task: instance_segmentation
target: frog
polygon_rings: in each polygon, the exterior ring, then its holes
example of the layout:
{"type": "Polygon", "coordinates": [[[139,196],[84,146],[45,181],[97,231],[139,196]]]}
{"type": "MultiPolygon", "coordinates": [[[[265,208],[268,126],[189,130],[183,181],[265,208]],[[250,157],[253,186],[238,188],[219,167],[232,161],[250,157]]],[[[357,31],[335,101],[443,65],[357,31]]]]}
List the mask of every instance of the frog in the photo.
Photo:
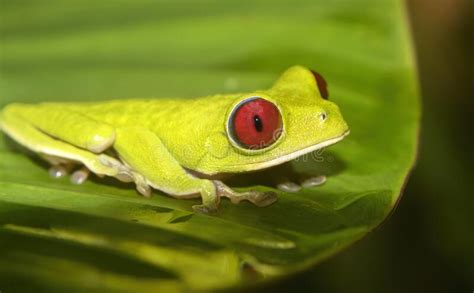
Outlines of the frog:
{"type": "MultiPolygon", "coordinates": [[[[61,177],[70,173],[71,183],[82,184],[91,173],[101,178],[108,175],[120,181],[134,183],[139,194],[149,198],[154,189],[177,199],[201,198],[201,203],[191,206],[197,213],[213,213],[217,211],[222,198],[228,198],[234,204],[247,200],[259,208],[269,206],[278,199],[275,189],[267,191],[250,190],[238,192],[226,185],[220,176],[251,172],[269,168],[291,161],[301,156],[337,143],[349,134],[349,128],[342,115],[338,105],[328,99],[327,83],[321,74],[304,66],[296,65],[285,70],[269,88],[245,93],[221,94],[190,98],[147,98],[115,99],[96,102],[71,102],[13,103],[7,104],[0,113],[0,128],[10,138],[38,155],[51,165],[49,172],[52,177],[61,177]]],[[[287,192],[298,190],[301,186],[292,182],[284,182],[277,188],[287,192]]],[[[310,188],[325,182],[325,176],[321,175],[310,179],[303,186],[310,188]]]]}

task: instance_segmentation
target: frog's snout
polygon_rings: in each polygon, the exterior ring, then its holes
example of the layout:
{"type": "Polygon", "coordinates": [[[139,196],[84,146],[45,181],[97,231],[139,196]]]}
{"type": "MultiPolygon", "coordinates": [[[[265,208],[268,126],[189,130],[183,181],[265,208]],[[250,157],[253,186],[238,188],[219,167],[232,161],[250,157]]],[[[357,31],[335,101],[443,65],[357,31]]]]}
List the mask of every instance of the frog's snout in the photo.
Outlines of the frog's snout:
{"type": "Polygon", "coordinates": [[[319,119],[326,125],[326,127],[331,129],[335,132],[340,134],[344,134],[349,133],[349,127],[344,118],[338,106],[333,103],[328,101],[325,106],[323,110],[318,114],[319,119]]]}

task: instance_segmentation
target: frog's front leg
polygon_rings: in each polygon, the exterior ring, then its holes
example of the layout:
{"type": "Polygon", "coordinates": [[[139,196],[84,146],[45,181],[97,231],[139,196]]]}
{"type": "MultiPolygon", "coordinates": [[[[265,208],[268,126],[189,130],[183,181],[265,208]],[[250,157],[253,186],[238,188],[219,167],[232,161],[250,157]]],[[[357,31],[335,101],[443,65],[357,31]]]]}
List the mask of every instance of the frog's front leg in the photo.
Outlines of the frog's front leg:
{"type": "Polygon", "coordinates": [[[116,138],[113,146],[116,151],[123,162],[127,165],[135,172],[143,177],[145,183],[137,184],[137,188],[143,195],[144,184],[164,192],[176,198],[185,198],[202,197],[202,204],[192,207],[196,210],[202,212],[212,212],[217,210],[220,199],[215,186],[211,180],[197,178],[188,173],[176,160],[157,136],[152,132],[144,128],[136,127],[116,128],[116,138]]]}
{"type": "MultiPolygon", "coordinates": [[[[202,204],[193,206],[194,209],[199,212],[213,212],[217,210],[221,196],[229,197],[233,203],[237,203],[243,200],[248,200],[259,206],[265,206],[273,203],[276,199],[276,194],[268,192],[260,192],[252,191],[241,193],[235,192],[221,182],[197,178],[187,172],[176,160],[157,136],[152,132],[146,129],[137,127],[116,128],[116,138],[114,147],[122,161],[137,173],[142,175],[146,183],[154,188],[162,191],[175,198],[190,198],[202,196],[202,204]]],[[[138,190],[141,185],[137,185],[138,190]]]]}

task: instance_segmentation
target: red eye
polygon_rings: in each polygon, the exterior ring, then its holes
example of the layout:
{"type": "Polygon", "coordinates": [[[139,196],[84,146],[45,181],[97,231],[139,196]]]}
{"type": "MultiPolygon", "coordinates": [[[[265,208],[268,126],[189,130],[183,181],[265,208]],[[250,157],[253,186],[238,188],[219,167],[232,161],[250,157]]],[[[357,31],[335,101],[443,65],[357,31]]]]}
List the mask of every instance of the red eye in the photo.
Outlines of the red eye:
{"type": "Polygon", "coordinates": [[[273,103],[261,98],[254,98],[245,101],[236,107],[230,119],[230,131],[233,139],[243,147],[249,149],[261,149],[270,145],[276,141],[281,134],[282,122],[279,110],[273,103]]]}
{"type": "Polygon", "coordinates": [[[312,70],[311,70],[316,80],[318,88],[322,98],[327,100],[329,96],[328,90],[327,88],[327,84],[324,78],[318,73],[312,70]]]}

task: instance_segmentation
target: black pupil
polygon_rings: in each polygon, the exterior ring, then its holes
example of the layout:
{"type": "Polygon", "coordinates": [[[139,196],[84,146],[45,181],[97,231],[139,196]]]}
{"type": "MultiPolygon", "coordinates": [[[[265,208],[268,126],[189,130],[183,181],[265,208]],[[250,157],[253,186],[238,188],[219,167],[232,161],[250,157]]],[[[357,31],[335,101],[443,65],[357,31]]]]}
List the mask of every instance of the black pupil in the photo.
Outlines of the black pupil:
{"type": "Polygon", "coordinates": [[[263,125],[261,119],[258,115],[256,115],[253,117],[255,129],[258,131],[256,132],[261,132],[263,128],[263,125]]]}

